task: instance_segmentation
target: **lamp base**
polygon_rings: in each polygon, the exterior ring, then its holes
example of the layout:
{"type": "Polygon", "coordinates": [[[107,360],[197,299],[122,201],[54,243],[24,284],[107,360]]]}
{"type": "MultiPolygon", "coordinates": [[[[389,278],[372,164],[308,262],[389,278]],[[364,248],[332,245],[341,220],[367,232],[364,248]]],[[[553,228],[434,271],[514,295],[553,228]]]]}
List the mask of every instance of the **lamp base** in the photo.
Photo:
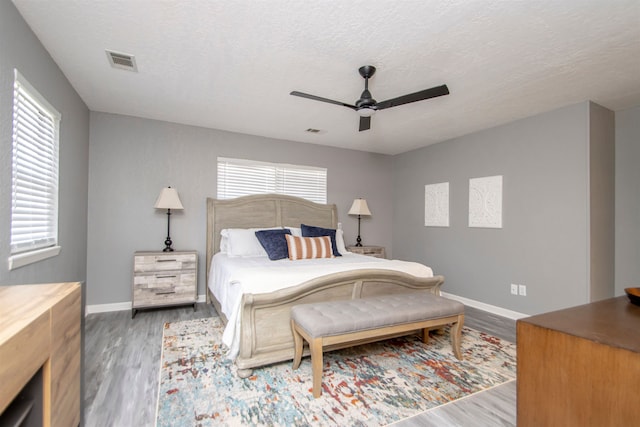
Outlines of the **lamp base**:
{"type": "Polygon", "coordinates": [[[361,241],[362,241],[361,237],[360,236],[361,215],[358,215],[358,233],[356,241],[357,242],[355,246],[358,247],[362,247],[361,241]]]}
{"type": "Polygon", "coordinates": [[[170,246],[172,245],[172,241],[170,237],[168,236],[164,243],[165,243],[166,247],[163,250],[163,252],[171,252],[175,250],[170,246]]]}

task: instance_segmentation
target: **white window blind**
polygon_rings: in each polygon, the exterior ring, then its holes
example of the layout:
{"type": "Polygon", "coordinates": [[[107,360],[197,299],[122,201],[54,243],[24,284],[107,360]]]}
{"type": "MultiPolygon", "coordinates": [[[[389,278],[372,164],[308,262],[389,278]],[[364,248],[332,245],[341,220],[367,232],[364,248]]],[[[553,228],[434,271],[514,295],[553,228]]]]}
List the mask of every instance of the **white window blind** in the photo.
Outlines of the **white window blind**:
{"type": "Polygon", "coordinates": [[[218,169],[217,178],[218,182],[217,197],[221,199],[227,199],[254,194],[275,193],[300,197],[318,203],[326,203],[327,198],[326,187],[327,172],[325,168],[295,165],[271,163],[240,159],[218,158],[218,169]]]}
{"type": "Polygon", "coordinates": [[[58,233],[58,181],[59,159],[59,135],[60,115],[16,70],[14,84],[13,127],[12,176],[11,246],[11,254],[16,254],[57,245],[58,233]]]}

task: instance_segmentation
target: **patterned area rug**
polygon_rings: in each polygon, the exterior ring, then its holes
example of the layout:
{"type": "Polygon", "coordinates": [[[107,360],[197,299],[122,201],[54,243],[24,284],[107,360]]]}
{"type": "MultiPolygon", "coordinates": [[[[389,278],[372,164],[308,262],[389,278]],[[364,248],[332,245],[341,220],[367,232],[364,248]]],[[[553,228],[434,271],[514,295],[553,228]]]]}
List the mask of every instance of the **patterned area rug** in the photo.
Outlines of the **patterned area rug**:
{"type": "Polygon", "coordinates": [[[417,414],[423,411],[506,382],[515,378],[515,345],[465,327],[461,344],[464,360],[460,361],[453,356],[447,328],[433,332],[428,344],[423,344],[417,335],[360,346],[324,354],[323,395],[315,400],[311,394],[312,380],[310,357],[304,358],[298,370],[293,372],[290,361],[254,370],[253,376],[244,380],[237,377],[235,364],[225,358],[221,340],[223,325],[217,317],[165,324],[156,422],[156,426],[237,426],[241,425],[270,426],[382,426],[417,414]]]}

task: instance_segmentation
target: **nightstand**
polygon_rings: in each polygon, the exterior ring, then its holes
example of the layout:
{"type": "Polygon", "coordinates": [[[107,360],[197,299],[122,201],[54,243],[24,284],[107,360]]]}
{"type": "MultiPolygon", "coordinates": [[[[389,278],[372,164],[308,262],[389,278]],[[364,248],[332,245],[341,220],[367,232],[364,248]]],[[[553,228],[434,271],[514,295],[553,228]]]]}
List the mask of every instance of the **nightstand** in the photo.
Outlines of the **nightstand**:
{"type": "Polygon", "coordinates": [[[180,305],[192,305],[195,312],[197,296],[197,266],[198,256],[197,251],[183,251],[165,252],[139,251],[134,253],[134,267],[132,293],[132,319],[138,309],[180,305]]]}
{"type": "Polygon", "coordinates": [[[371,256],[378,258],[386,258],[385,252],[385,248],[381,246],[349,246],[346,248],[349,252],[371,256]]]}

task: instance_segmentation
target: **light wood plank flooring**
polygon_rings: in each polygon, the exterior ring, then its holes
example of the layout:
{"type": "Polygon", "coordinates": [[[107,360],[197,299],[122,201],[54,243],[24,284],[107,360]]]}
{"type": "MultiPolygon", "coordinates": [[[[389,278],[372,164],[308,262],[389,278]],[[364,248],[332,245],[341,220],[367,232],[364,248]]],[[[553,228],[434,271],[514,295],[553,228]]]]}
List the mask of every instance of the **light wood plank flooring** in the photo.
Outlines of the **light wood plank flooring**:
{"type": "MultiPolygon", "coordinates": [[[[196,312],[190,307],[171,308],[138,312],[135,319],[131,319],[131,310],[87,315],[85,320],[84,425],[93,427],[132,426],[154,426],[163,324],[168,322],[216,316],[215,310],[210,306],[198,303],[196,312]]],[[[414,417],[396,423],[393,427],[430,426],[516,426],[515,381],[508,383],[431,410],[414,417]]],[[[467,306],[465,320],[467,326],[492,334],[508,341],[515,342],[515,322],[467,306]]]]}

